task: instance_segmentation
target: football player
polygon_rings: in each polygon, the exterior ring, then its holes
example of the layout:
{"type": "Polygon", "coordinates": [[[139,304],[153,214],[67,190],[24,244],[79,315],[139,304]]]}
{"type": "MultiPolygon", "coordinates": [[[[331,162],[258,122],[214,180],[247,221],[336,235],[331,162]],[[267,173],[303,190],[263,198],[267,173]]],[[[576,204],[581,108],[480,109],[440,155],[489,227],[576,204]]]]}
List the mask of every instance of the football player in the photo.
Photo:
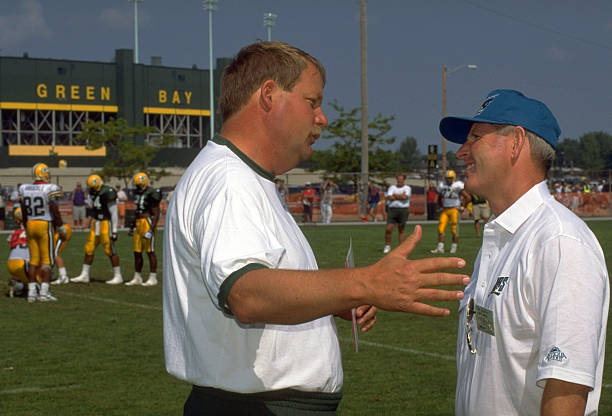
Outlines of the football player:
{"type": "Polygon", "coordinates": [[[105,254],[109,257],[113,268],[113,278],[105,283],[114,285],[123,283],[119,262],[119,258],[114,243],[117,238],[118,214],[116,200],[116,193],[113,188],[104,184],[102,179],[98,174],[94,174],[88,177],[87,183],[91,208],[91,216],[89,233],[84,247],[85,255],[81,275],[70,279],[71,282],[80,283],[88,283],[90,280],[90,270],[94,257],[95,250],[100,244],[103,246],[105,254]]]}
{"type": "Polygon", "coordinates": [[[30,258],[28,268],[28,302],[41,301],[56,301],[57,299],[50,294],[49,289],[50,274],[54,261],[52,245],[53,241],[53,227],[62,235],[66,234],[66,229],[60,216],[58,200],[63,196],[60,187],[49,182],[50,176],[48,165],[38,162],[32,169],[34,184],[24,184],[19,187],[20,204],[25,225],[30,258]],[[37,293],[36,276],[39,271],[41,276],[40,294],[37,293]]]}
{"type": "Polygon", "coordinates": [[[51,282],[51,284],[65,284],[69,283],[69,277],[68,277],[64,262],[61,254],[67,245],[72,236],[72,228],[67,224],[65,224],[66,231],[64,235],[60,235],[60,233],[56,231],[53,237],[53,249],[55,261],[59,274],[58,278],[51,282]]]}
{"type": "Polygon", "coordinates": [[[452,242],[450,252],[456,254],[459,235],[458,234],[458,224],[460,212],[462,212],[465,205],[471,199],[468,193],[464,190],[464,186],[463,182],[456,180],[456,173],[452,170],[448,170],[445,174],[445,180],[438,185],[437,190],[439,197],[439,205],[443,208],[439,218],[438,231],[438,246],[430,252],[433,253],[444,253],[444,247],[445,231],[449,221],[451,225],[452,242]]]}
{"type": "Polygon", "coordinates": [[[26,288],[29,281],[27,272],[27,268],[30,256],[28,248],[25,228],[23,226],[23,219],[21,207],[17,207],[13,212],[14,219],[18,226],[18,229],[14,230],[8,238],[9,248],[10,249],[7,264],[7,269],[10,276],[8,283],[8,297],[21,296],[25,296],[26,292],[26,288]]]}
{"type": "Polygon", "coordinates": [[[133,244],[135,264],[135,273],[133,279],[126,283],[126,285],[134,285],[153,286],[157,284],[156,274],[157,260],[155,252],[155,240],[156,228],[160,214],[159,208],[162,195],[160,189],[149,187],[149,179],[146,173],[142,172],[134,176],[133,181],[136,188],[136,215],[130,231],[133,235],[133,244]],[[141,275],[143,267],[143,251],[147,253],[149,260],[149,279],[144,283],[141,275]]]}

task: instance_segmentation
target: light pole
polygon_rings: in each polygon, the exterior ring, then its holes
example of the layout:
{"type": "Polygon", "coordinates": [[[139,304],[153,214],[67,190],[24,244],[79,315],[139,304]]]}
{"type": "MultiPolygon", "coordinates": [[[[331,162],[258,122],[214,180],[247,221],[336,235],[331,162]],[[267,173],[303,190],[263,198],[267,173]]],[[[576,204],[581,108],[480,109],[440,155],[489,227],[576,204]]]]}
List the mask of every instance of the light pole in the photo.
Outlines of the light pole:
{"type": "Polygon", "coordinates": [[[210,139],[212,140],[214,136],[214,88],[213,65],[213,20],[212,18],[213,12],[217,10],[217,6],[218,0],[203,0],[203,6],[204,10],[208,11],[209,15],[209,95],[210,117],[210,139]]]}
{"type": "Polygon", "coordinates": [[[140,3],[144,1],[145,0],[129,0],[129,1],[134,3],[134,43],[135,47],[134,52],[134,63],[137,64],[139,63],[139,53],[138,30],[138,3],[140,3]]]}
{"type": "MultiPolygon", "coordinates": [[[[444,65],[442,70],[443,74],[443,85],[442,87],[443,91],[443,95],[442,118],[446,117],[447,99],[447,75],[459,70],[465,68],[472,70],[476,70],[478,68],[477,65],[471,64],[466,65],[461,65],[454,68],[448,70],[446,65],[444,65]]],[[[446,172],[447,168],[447,160],[446,139],[442,136],[442,162],[443,172],[446,172]]]]}
{"type": "Polygon", "coordinates": [[[362,218],[367,216],[367,193],[369,177],[369,144],[368,139],[369,135],[368,122],[367,64],[367,7],[366,0],[360,0],[360,35],[361,51],[360,55],[361,59],[361,121],[361,163],[359,212],[362,218]]]}
{"type": "Polygon", "coordinates": [[[269,43],[272,39],[271,34],[271,29],[274,25],[275,27],[276,20],[278,16],[276,14],[272,13],[264,13],[263,22],[264,20],[264,25],[267,29],[267,40],[269,43]]]}

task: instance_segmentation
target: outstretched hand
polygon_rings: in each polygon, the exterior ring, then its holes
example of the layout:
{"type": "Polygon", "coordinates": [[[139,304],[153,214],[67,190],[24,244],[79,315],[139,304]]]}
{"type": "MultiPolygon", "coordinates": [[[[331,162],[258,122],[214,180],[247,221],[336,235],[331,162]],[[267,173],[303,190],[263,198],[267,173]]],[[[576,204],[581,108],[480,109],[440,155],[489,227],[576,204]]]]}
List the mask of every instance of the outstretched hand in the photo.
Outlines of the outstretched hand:
{"type": "Polygon", "coordinates": [[[454,301],[462,299],[464,295],[462,290],[446,290],[432,288],[437,286],[452,285],[467,285],[470,281],[469,276],[440,271],[446,269],[458,269],[463,267],[467,264],[463,259],[457,258],[435,257],[416,260],[407,259],[422,237],[422,228],[417,225],[413,233],[398,247],[373,265],[366,268],[367,272],[364,281],[365,289],[370,291],[368,298],[374,298],[372,303],[382,309],[392,311],[400,311],[429,316],[448,316],[451,312],[445,308],[436,307],[422,302],[429,301],[454,301]]]}

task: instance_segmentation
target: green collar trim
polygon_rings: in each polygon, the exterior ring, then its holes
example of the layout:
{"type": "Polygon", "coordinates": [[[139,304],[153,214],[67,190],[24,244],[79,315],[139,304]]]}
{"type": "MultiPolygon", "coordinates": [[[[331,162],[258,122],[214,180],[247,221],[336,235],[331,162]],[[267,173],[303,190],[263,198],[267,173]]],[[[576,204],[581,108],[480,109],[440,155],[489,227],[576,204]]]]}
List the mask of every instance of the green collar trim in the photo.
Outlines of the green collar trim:
{"type": "Polygon", "coordinates": [[[270,181],[274,181],[275,177],[272,173],[264,169],[256,163],[245,154],[239,149],[230,141],[222,136],[216,134],[212,141],[217,144],[222,145],[227,147],[252,169],[258,174],[264,178],[270,181]]]}

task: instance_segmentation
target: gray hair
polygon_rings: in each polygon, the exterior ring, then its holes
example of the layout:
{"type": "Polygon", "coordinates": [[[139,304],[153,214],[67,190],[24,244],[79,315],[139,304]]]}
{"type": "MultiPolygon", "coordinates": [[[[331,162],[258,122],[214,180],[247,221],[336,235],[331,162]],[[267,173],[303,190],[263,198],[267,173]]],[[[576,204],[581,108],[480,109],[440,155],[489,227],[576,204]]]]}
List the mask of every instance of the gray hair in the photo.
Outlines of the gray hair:
{"type": "MultiPolygon", "coordinates": [[[[552,164],[556,157],[556,151],[551,145],[542,138],[529,130],[525,129],[526,135],[529,141],[531,150],[531,155],[535,162],[543,169],[545,174],[547,174],[552,165],[552,164]]],[[[500,125],[497,131],[499,135],[510,135],[516,126],[512,125],[500,125]]]]}

